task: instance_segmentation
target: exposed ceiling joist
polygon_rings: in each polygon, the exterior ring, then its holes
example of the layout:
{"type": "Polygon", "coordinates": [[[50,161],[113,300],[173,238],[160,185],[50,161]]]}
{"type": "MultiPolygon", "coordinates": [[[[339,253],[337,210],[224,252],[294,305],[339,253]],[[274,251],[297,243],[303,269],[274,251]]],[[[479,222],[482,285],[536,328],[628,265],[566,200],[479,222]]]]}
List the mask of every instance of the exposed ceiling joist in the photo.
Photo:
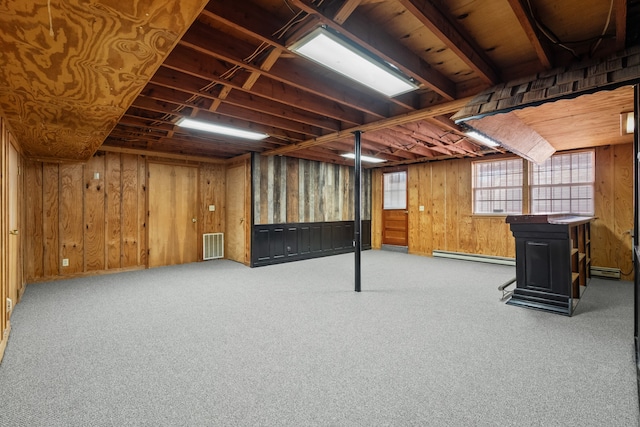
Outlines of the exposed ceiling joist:
{"type": "Polygon", "coordinates": [[[435,106],[397,116],[334,133],[322,136],[305,141],[288,145],[265,153],[267,155],[279,155],[319,145],[342,138],[356,131],[360,131],[364,132],[384,129],[393,126],[420,120],[425,118],[448,114],[459,110],[473,98],[468,97],[435,106]]]}
{"type": "Polygon", "coordinates": [[[472,41],[473,39],[460,27],[452,22],[441,9],[437,8],[430,0],[398,0],[404,7],[424,24],[428,29],[434,33],[445,43],[448,48],[452,50],[472,69],[487,83],[494,84],[498,82],[499,78],[494,66],[482,51],[472,41]]]}
{"type": "Polygon", "coordinates": [[[293,4],[305,12],[317,16],[319,21],[337,31],[358,45],[387,61],[395,65],[406,74],[442,96],[448,100],[455,99],[456,89],[454,83],[429,65],[421,58],[401,44],[387,35],[379,28],[374,27],[365,18],[359,17],[356,12],[352,13],[342,26],[336,23],[330,16],[326,16],[307,0],[291,0],[293,4]]]}
{"type": "Polygon", "coordinates": [[[535,50],[537,57],[544,68],[548,69],[552,68],[552,55],[546,44],[544,44],[539,37],[527,8],[523,5],[522,0],[508,0],[508,2],[519,21],[528,38],[535,50]]]}

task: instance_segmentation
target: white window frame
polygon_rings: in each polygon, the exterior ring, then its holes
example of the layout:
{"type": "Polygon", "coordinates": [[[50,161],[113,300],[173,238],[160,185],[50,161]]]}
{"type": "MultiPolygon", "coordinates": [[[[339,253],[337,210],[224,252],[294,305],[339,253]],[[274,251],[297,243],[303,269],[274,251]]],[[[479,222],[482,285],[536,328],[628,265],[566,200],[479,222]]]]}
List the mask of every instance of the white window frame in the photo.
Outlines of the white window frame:
{"type": "Polygon", "coordinates": [[[499,215],[522,214],[523,210],[523,192],[524,166],[522,158],[508,158],[496,160],[485,160],[472,162],[472,181],[473,215],[499,215]]]}
{"type": "Polygon", "coordinates": [[[531,164],[530,169],[529,183],[530,199],[530,210],[532,214],[551,213],[558,213],[593,216],[595,211],[594,197],[595,171],[595,150],[582,150],[572,152],[555,154],[541,165],[531,164]]]}
{"type": "Polygon", "coordinates": [[[386,210],[407,209],[407,170],[403,171],[399,171],[395,172],[383,173],[383,209],[386,210]]]}

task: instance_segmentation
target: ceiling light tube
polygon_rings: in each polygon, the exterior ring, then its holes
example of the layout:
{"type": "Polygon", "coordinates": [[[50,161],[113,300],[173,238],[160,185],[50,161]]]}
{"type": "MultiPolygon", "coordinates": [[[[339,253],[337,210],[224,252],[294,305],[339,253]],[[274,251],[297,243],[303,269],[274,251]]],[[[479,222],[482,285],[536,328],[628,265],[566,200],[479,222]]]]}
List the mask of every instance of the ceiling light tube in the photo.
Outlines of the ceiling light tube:
{"type": "Polygon", "coordinates": [[[223,135],[254,140],[261,140],[267,138],[267,134],[243,130],[211,123],[185,118],[181,118],[176,124],[181,127],[209,132],[223,135]]]}
{"type": "Polygon", "coordinates": [[[379,92],[389,97],[393,97],[419,88],[411,79],[401,74],[394,66],[367,54],[340,37],[324,28],[320,27],[313,31],[291,46],[291,50],[313,61],[355,81],[379,92]]]}
{"type": "Polygon", "coordinates": [[[478,132],[474,130],[469,130],[464,132],[466,136],[486,146],[494,148],[501,146],[498,142],[489,137],[478,132]]]}
{"type": "MultiPolygon", "coordinates": [[[[362,155],[361,156],[361,161],[365,162],[374,163],[381,163],[386,161],[387,160],[383,159],[362,155]]],[[[355,154],[353,153],[345,153],[340,156],[351,159],[355,159],[355,154]]]]}

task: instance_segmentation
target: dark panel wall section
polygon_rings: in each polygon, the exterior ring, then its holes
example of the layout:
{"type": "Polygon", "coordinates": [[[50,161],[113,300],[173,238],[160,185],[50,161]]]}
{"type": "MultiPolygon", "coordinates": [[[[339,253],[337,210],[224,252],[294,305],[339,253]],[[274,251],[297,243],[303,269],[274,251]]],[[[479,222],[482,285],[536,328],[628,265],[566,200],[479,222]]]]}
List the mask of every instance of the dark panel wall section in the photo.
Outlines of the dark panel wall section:
{"type": "MultiPolygon", "coordinates": [[[[332,222],[297,223],[257,225],[253,225],[252,267],[260,266],[353,252],[353,240],[354,236],[353,221],[338,221],[332,222]]],[[[371,249],[371,220],[362,220],[362,249],[371,249]]]]}

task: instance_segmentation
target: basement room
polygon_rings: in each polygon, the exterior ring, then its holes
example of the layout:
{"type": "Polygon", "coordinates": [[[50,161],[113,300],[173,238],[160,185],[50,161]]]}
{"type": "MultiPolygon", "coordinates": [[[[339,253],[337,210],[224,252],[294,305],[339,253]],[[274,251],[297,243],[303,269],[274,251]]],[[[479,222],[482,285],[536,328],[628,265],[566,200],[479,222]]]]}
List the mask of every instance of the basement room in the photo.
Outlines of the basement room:
{"type": "Polygon", "coordinates": [[[640,280],[637,276],[640,209],[640,0],[137,0],[129,2],[102,0],[8,0],[0,11],[0,426],[538,426],[639,426],[640,280]]]}

